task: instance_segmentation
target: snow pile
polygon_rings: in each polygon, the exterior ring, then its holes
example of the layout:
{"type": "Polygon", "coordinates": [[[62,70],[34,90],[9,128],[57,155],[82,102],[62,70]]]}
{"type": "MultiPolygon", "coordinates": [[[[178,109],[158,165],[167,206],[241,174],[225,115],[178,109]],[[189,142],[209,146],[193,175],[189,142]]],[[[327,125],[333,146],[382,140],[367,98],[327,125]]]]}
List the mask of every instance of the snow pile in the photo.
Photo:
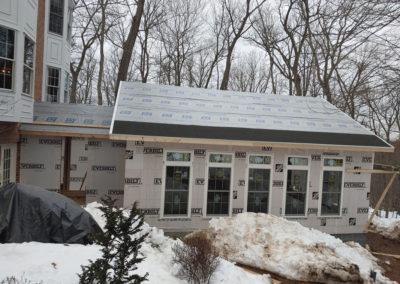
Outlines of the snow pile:
{"type": "MultiPolygon", "coordinates": [[[[0,282],[8,277],[14,276],[17,279],[26,280],[26,283],[36,283],[51,284],[55,283],[70,284],[79,283],[78,275],[81,271],[81,265],[88,265],[89,259],[94,260],[101,256],[100,246],[94,245],[85,246],[76,244],[72,245],[37,243],[33,243],[13,244],[0,244],[0,282]]],[[[149,232],[149,237],[143,245],[141,251],[145,258],[143,262],[139,264],[138,269],[134,272],[143,275],[149,271],[149,280],[145,283],[154,284],[174,284],[187,283],[175,276],[179,267],[171,265],[173,256],[172,247],[180,240],[174,240],[165,236],[163,231],[145,224],[145,231],[149,232]]],[[[221,264],[211,280],[211,284],[223,283],[236,284],[248,283],[257,284],[271,283],[269,275],[259,275],[250,273],[228,261],[221,259],[221,264]]],[[[105,222],[101,211],[97,208],[102,205],[99,203],[90,203],[85,209],[92,215],[102,228],[104,228],[105,222]]]]}
{"type": "MultiPolygon", "coordinates": [[[[389,218],[385,218],[385,212],[381,212],[381,216],[375,216],[372,220],[371,229],[376,232],[388,238],[400,240],[400,218],[397,218],[397,214],[393,212],[389,212],[389,218]]],[[[372,212],[369,213],[372,214],[372,212]]]]}
{"type": "Polygon", "coordinates": [[[298,223],[267,214],[243,213],[231,218],[216,218],[211,220],[208,232],[213,240],[215,245],[222,255],[228,260],[269,271],[293,280],[328,282],[340,281],[353,282],[366,282],[370,280],[370,271],[377,271],[377,283],[390,283],[390,280],[384,277],[375,257],[358,244],[352,242],[347,244],[328,234],[312,229],[304,227],[298,223]]]}
{"type": "MultiPolygon", "coordinates": [[[[145,283],[152,283],[156,284],[161,283],[186,283],[186,282],[175,277],[179,269],[179,267],[171,265],[173,256],[172,247],[180,240],[174,240],[165,236],[163,230],[154,227],[150,227],[147,223],[144,223],[143,228],[143,232],[149,232],[149,235],[142,247],[141,251],[146,258],[145,261],[140,264],[137,271],[138,274],[144,274],[149,271],[149,281],[145,283]]],[[[228,261],[221,259],[220,265],[213,277],[211,283],[227,283],[231,284],[252,283],[256,284],[260,283],[270,283],[270,277],[267,275],[257,275],[247,272],[228,261]]],[[[94,202],[87,205],[85,208],[103,229],[105,225],[105,219],[102,212],[99,208],[102,204],[94,202]]],[[[129,214],[127,209],[126,214],[129,214]]]]}
{"type": "Polygon", "coordinates": [[[41,283],[45,284],[50,283],[78,283],[78,278],[77,273],[81,272],[81,265],[86,265],[89,263],[88,259],[95,259],[101,256],[100,247],[93,245],[87,246],[76,244],[70,245],[30,242],[31,243],[13,244],[0,244],[0,282],[6,278],[13,276],[19,280],[26,280],[26,282],[22,281],[20,283],[41,283]]]}

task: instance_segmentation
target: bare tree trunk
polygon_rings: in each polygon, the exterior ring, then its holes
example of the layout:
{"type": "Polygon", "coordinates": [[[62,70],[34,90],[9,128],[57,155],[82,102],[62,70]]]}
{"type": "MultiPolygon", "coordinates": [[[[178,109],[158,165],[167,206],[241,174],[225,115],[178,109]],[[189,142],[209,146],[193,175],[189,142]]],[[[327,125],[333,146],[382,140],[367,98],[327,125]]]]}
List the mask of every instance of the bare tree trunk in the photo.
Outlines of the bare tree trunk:
{"type": "Polygon", "coordinates": [[[106,8],[107,4],[102,0],[101,1],[101,18],[99,36],[100,57],[99,62],[99,70],[97,84],[97,102],[98,106],[103,104],[102,91],[102,83],[104,75],[104,46],[106,29],[106,8]]]}
{"type": "Polygon", "coordinates": [[[70,98],[70,102],[71,104],[75,104],[77,101],[77,89],[78,77],[79,73],[73,72],[73,70],[69,70],[71,71],[71,83],[70,98]]]}
{"type": "Polygon", "coordinates": [[[235,43],[229,47],[228,52],[226,59],[225,68],[223,75],[222,81],[220,87],[221,90],[227,90],[228,88],[229,78],[231,69],[232,61],[233,49],[236,43],[236,40],[235,43]]]}
{"type": "Polygon", "coordinates": [[[128,36],[126,40],[123,44],[123,50],[118,72],[116,88],[115,89],[115,97],[117,97],[120,82],[126,80],[133,51],[134,46],[139,30],[142,14],[143,16],[144,6],[145,0],[138,0],[137,5],[136,12],[133,18],[128,36]]]}

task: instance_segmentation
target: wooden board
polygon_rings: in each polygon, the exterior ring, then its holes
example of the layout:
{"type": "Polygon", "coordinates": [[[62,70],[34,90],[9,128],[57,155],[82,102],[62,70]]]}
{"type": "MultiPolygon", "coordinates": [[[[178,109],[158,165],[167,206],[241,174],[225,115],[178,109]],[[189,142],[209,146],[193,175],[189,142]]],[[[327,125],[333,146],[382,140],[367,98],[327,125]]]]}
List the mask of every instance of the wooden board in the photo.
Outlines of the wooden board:
{"type": "Polygon", "coordinates": [[[16,123],[1,123],[0,121],[0,144],[10,144],[18,142],[19,140],[18,124],[16,123]]]}
{"type": "Polygon", "coordinates": [[[327,151],[334,150],[362,152],[393,152],[394,148],[376,147],[354,146],[331,145],[313,144],[289,143],[283,143],[256,141],[247,141],[231,140],[191,138],[172,137],[150,136],[125,135],[117,134],[111,134],[109,139],[116,140],[137,141],[152,142],[175,143],[198,144],[221,145],[230,145],[241,146],[258,147],[267,146],[281,148],[311,149],[318,150],[322,150],[327,151]]]}

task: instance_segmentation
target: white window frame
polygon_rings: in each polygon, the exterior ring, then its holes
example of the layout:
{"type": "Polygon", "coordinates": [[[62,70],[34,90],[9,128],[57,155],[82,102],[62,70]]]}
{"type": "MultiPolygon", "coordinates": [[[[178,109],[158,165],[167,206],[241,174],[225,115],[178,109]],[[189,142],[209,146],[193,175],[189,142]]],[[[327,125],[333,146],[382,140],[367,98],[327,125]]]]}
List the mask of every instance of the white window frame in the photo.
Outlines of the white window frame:
{"type": "Polygon", "coordinates": [[[206,218],[215,217],[232,216],[233,197],[234,173],[234,157],[235,157],[233,152],[229,152],[219,151],[209,152],[207,151],[206,157],[205,180],[204,184],[203,207],[203,217],[206,218]],[[207,203],[208,191],[209,169],[210,167],[224,168],[230,168],[231,170],[230,188],[229,195],[229,202],[228,213],[227,215],[223,214],[215,214],[207,215],[207,203]],[[231,155],[231,163],[223,163],[209,162],[210,156],[210,155],[214,154],[220,154],[231,155]]]}
{"type": "Polygon", "coordinates": [[[54,103],[58,103],[60,102],[61,92],[61,87],[62,81],[61,83],[62,77],[62,73],[60,68],[48,65],[47,64],[47,68],[46,85],[46,93],[45,91],[46,97],[46,102],[54,103]],[[57,100],[55,101],[50,101],[49,98],[48,87],[56,88],[55,87],[57,86],[51,85],[50,87],[49,82],[49,69],[57,69],[58,71],[59,76],[58,79],[58,91],[57,100]]]}
{"type": "Polygon", "coordinates": [[[342,156],[323,156],[322,158],[321,156],[320,176],[318,208],[318,217],[342,217],[343,199],[344,191],[345,169],[346,158],[342,156]],[[323,175],[325,170],[330,171],[328,170],[335,171],[341,171],[342,173],[341,191],[340,202],[339,214],[322,214],[321,207],[322,209],[322,204],[323,182],[323,175]],[[324,160],[326,159],[341,159],[343,162],[341,167],[335,167],[325,166],[324,164],[324,160]]]}
{"type": "Polygon", "coordinates": [[[2,179],[2,186],[9,184],[11,181],[11,157],[12,153],[11,152],[11,148],[3,148],[2,152],[3,156],[2,162],[2,174],[3,172],[2,179]],[[6,167],[6,162],[8,162],[8,167],[6,167]],[[8,153],[6,156],[6,152],[8,153]]]}
{"type": "MultiPolygon", "coordinates": [[[[48,12],[48,33],[56,36],[63,37],[64,33],[65,19],[65,8],[66,0],[61,0],[62,2],[62,19],[61,34],[54,31],[51,31],[50,27],[51,25],[51,21],[50,23],[51,17],[51,13],[52,15],[51,8],[51,0],[49,1],[48,12]]],[[[58,14],[57,16],[59,16],[58,14]]]]}
{"type": "Polygon", "coordinates": [[[163,157],[162,183],[161,201],[160,212],[160,218],[164,219],[183,218],[191,218],[191,202],[192,198],[193,178],[193,167],[194,151],[186,150],[164,150],[163,157]],[[166,170],[167,166],[182,166],[190,168],[189,173],[189,178],[188,201],[188,207],[186,215],[164,215],[164,206],[166,186],[166,170]],[[184,161],[167,161],[167,154],[172,152],[181,153],[190,153],[190,162],[184,161]]]}
{"type": "MultiPolygon", "coordinates": [[[[33,83],[35,79],[35,69],[36,51],[36,44],[28,35],[24,34],[24,48],[23,67],[23,71],[24,73],[24,69],[27,68],[31,71],[31,75],[29,84],[30,86],[30,93],[25,93],[22,87],[22,93],[28,96],[33,97],[34,91],[33,86],[34,88],[33,83]],[[31,68],[25,61],[25,40],[27,40],[27,39],[33,43],[33,63],[31,68]]],[[[23,76],[22,81],[23,83],[24,78],[23,76]]]]}
{"type": "Polygon", "coordinates": [[[244,195],[244,212],[247,212],[248,203],[249,181],[249,175],[250,169],[269,169],[270,171],[270,182],[268,196],[268,209],[267,213],[269,214],[271,211],[271,204],[272,206],[271,197],[273,181],[273,169],[274,159],[273,154],[255,153],[248,153],[248,156],[246,160],[246,177],[245,183],[246,183],[244,195]],[[250,161],[250,156],[257,156],[270,157],[272,163],[268,164],[251,164],[250,161]]]}
{"type": "Polygon", "coordinates": [[[308,213],[309,186],[311,169],[311,155],[305,155],[287,154],[286,156],[285,154],[284,173],[284,182],[283,195],[282,214],[280,214],[286,218],[306,218],[308,213]],[[286,215],[286,209],[287,187],[287,182],[288,170],[307,170],[307,177],[305,203],[304,215],[286,215]],[[308,164],[307,166],[301,165],[289,165],[287,160],[291,157],[296,158],[307,158],[308,160],[308,164]]]}
{"type": "Polygon", "coordinates": [[[12,66],[11,83],[11,87],[10,89],[4,88],[0,88],[0,90],[7,92],[13,92],[15,87],[15,61],[17,42],[17,31],[8,27],[4,26],[0,26],[0,27],[4,29],[13,31],[14,33],[13,53],[13,58],[1,57],[0,55],[0,59],[4,59],[3,60],[12,62],[12,66]]]}

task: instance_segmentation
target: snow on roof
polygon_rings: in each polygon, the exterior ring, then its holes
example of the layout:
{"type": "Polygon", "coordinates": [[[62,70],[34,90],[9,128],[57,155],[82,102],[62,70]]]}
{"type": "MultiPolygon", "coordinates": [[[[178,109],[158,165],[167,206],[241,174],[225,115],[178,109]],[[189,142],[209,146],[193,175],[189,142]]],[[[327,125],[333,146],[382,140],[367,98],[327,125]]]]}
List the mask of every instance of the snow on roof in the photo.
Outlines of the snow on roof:
{"type": "Polygon", "coordinates": [[[392,147],[324,99],[316,97],[302,97],[215,90],[209,89],[158,85],[133,82],[121,82],[111,127],[110,134],[123,135],[176,137],[273,142],[325,144],[382,147],[392,147]]]}

